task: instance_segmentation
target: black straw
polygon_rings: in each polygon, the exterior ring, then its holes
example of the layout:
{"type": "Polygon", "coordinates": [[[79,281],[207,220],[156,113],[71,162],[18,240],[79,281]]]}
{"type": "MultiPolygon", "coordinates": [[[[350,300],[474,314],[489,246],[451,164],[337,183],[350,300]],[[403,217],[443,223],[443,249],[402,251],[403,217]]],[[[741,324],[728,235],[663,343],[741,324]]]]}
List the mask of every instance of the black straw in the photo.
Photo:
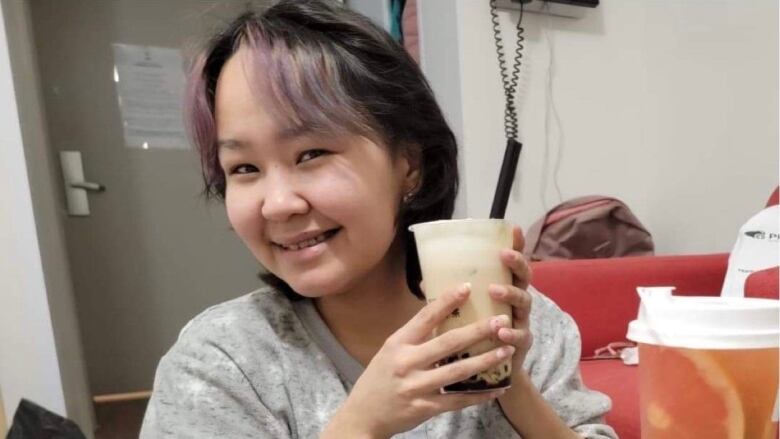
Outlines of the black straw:
{"type": "Polygon", "coordinates": [[[490,218],[500,219],[504,218],[507,205],[519,158],[520,153],[523,145],[510,137],[507,142],[506,148],[491,209],[490,218]]]}

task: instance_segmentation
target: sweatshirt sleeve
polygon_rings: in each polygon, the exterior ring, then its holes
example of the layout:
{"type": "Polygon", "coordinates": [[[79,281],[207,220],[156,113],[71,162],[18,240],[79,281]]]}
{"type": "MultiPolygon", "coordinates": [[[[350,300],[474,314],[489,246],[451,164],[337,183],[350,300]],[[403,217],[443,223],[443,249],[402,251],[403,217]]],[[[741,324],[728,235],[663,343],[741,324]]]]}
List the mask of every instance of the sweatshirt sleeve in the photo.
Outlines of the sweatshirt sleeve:
{"type": "MultiPolygon", "coordinates": [[[[579,331],[573,319],[553,302],[531,287],[529,291],[533,297],[530,327],[534,338],[533,345],[526,358],[524,367],[528,372],[532,381],[544,398],[553,408],[563,421],[567,425],[586,439],[618,439],[614,430],[604,422],[604,415],[611,409],[611,401],[608,396],[585,387],[582,381],[579,369],[581,342],[579,331]]],[[[499,417],[495,415],[489,429],[505,435],[500,437],[520,438],[503,414],[499,417]]],[[[495,407],[500,414],[500,407],[495,407]]]]}
{"type": "Polygon", "coordinates": [[[188,331],[186,326],[179,339],[159,363],[155,378],[153,393],[148,405],[140,436],[141,439],[171,438],[253,438],[286,439],[291,438],[289,427],[282,417],[274,414],[263,402],[260,396],[239,366],[228,353],[201,331],[188,331]]]}

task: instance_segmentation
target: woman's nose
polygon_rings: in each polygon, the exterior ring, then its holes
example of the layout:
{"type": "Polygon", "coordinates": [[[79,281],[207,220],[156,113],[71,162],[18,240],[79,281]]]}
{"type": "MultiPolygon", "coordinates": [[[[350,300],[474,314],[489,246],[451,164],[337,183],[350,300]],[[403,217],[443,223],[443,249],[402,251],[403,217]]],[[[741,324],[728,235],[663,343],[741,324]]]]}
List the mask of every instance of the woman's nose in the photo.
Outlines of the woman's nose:
{"type": "Polygon", "coordinates": [[[264,218],[269,221],[281,222],[296,214],[305,214],[309,209],[309,204],[295,189],[286,178],[273,178],[269,183],[267,193],[262,205],[261,212],[264,218]]]}

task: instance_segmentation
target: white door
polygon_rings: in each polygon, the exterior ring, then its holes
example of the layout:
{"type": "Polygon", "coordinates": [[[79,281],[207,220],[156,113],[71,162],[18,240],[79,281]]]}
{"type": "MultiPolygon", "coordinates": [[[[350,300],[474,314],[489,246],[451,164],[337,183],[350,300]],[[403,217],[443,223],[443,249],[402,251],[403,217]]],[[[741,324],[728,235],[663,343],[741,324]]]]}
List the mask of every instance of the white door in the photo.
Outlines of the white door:
{"type": "Polygon", "coordinates": [[[259,286],[258,264],[230,230],[220,202],[206,203],[200,193],[203,187],[195,151],[184,143],[173,149],[157,148],[153,142],[145,149],[126,145],[114,73],[115,63],[113,45],[117,43],[138,47],[183,49],[185,59],[210,31],[246,8],[244,0],[77,0],[29,0],[30,11],[52,162],[57,163],[59,151],[80,151],[86,180],[105,185],[105,192],[88,194],[90,216],[69,216],[65,210],[64,187],[60,187],[60,206],[90,387],[93,395],[152,389],[154,369],[185,323],[208,306],[236,297],[259,286]]]}

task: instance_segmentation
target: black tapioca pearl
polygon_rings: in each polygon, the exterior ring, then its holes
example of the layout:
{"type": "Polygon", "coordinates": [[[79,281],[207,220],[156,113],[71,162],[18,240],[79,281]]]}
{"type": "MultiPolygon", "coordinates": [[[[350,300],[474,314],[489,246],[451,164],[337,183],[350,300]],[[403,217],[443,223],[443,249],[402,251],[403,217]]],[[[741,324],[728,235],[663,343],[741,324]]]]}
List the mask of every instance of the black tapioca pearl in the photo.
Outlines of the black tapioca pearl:
{"type": "Polygon", "coordinates": [[[470,357],[469,353],[467,352],[466,352],[462,354],[462,358],[464,358],[465,359],[470,357]]]}

